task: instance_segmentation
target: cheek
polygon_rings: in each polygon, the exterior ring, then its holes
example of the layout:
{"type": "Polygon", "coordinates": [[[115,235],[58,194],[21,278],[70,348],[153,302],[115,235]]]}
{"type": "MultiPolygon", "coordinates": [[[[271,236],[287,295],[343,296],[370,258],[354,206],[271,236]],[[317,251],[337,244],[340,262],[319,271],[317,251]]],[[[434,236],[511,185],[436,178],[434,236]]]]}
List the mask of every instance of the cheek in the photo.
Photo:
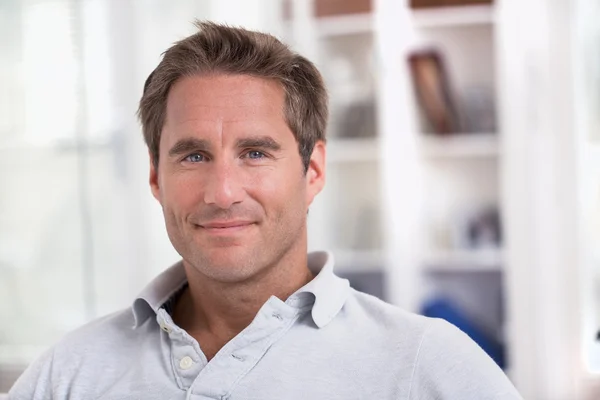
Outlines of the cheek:
{"type": "Polygon", "coordinates": [[[173,209],[177,213],[178,210],[185,212],[185,210],[193,210],[194,208],[202,198],[202,193],[201,189],[203,186],[200,179],[198,177],[191,174],[183,175],[171,176],[162,183],[163,195],[165,202],[164,206],[173,209]]]}
{"type": "Polygon", "coordinates": [[[293,172],[281,170],[272,170],[270,171],[263,171],[248,181],[252,183],[248,187],[248,193],[259,198],[266,208],[272,207],[280,210],[293,208],[302,208],[302,204],[305,202],[306,194],[306,185],[303,176],[299,171],[297,175],[293,172]]]}

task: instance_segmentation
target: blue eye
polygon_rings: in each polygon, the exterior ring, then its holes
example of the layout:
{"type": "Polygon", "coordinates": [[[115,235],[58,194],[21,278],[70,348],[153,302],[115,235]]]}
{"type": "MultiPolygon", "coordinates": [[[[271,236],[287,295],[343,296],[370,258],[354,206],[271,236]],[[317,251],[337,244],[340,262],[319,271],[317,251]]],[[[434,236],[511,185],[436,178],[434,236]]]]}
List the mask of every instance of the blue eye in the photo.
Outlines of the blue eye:
{"type": "Polygon", "coordinates": [[[204,156],[200,154],[196,153],[195,153],[186,157],[185,160],[193,163],[198,163],[204,161],[204,156]]]}
{"type": "Polygon", "coordinates": [[[251,151],[247,153],[247,154],[250,159],[260,159],[265,157],[264,153],[263,153],[259,151],[251,151]]]}

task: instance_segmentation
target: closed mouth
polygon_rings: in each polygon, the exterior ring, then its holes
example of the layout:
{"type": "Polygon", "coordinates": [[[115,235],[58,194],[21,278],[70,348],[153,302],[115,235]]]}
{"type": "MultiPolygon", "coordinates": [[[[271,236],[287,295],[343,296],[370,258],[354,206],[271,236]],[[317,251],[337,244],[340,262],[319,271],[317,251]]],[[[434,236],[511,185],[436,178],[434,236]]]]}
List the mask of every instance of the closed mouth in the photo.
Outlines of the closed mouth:
{"type": "Polygon", "coordinates": [[[224,229],[239,228],[251,225],[254,223],[251,221],[217,221],[215,222],[211,222],[203,224],[200,224],[201,227],[207,229],[224,229]]]}

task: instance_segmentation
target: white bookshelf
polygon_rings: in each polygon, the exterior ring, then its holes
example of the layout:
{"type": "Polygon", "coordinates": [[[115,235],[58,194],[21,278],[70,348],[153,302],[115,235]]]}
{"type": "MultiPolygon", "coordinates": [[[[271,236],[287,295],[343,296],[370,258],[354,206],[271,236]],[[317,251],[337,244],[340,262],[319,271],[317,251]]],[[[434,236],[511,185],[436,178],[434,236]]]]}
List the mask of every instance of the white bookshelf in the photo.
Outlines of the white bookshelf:
{"type": "MultiPolygon", "coordinates": [[[[502,220],[503,211],[500,187],[502,183],[501,168],[503,158],[502,133],[492,125],[501,126],[496,112],[496,124],[492,123],[483,110],[477,119],[472,94],[477,91],[487,97],[488,111],[498,103],[495,68],[499,49],[496,45],[496,9],[492,6],[463,6],[412,10],[408,6],[408,1],[378,0],[375,23],[381,74],[379,82],[381,145],[387,219],[385,238],[390,281],[388,286],[393,302],[418,313],[427,302],[438,300],[448,301],[458,307],[476,323],[482,323],[495,332],[504,331],[512,315],[489,311],[503,309],[501,302],[506,294],[504,283],[507,259],[503,234],[498,235],[501,240],[479,250],[470,232],[486,205],[497,208],[502,220]],[[414,89],[408,62],[409,55],[418,50],[433,50],[439,51],[463,130],[449,134],[434,134],[427,124],[414,89]],[[476,124],[485,120],[485,129],[476,124]]],[[[509,355],[511,343],[504,342],[509,355]]]]}
{"type": "Polygon", "coordinates": [[[327,162],[338,164],[342,163],[365,162],[375,162],[380,159],[379,143],[375,138],[345,139],[334,138],[328,141],[327,146],[327,162]]]}
{"type": "Polygon", "coordinates": [[[360,34],[371,34],[373,31],[373,16],[370,14],[360,14],[318,18],[316,24],[317,32],[320,37],[330,37],[360,34]]]}
{"type": "Polygon", "coordinates": [[[422,263],[425,269],[430,271],[445,272],[501,272],[504,260],[502,249],[492,249],[464,250],[440,250],[436,251],[432,250],[428,252],[423,256],[422,263]]]}
{"type": "Polygon", "coordinates": [[[384,258],[381,251],[373,250],[363,250],[333,249],[332,252],[334,256],[336,266],[334,271],[343,273],[354,272],[373,272],[382,271],[384,264],[384,258]]]}
{"type": "Polygon", "coordinates": [[[374,29],[374,13],[316,17],[314,10],[315,0],[291,0],[292,18],[289,22],[287,41],[298,51],[316,63],[324,77],[330,97],[330,121],[327,134],[327,183],[324,190],[311,206],[308,225],[309,250],[325,249],[332,251],[336,262],[336,271],[342,273],[381,273],[385,264],[383,245],[381,241],[382,221],[381,210],[382,194],[380,173],[381,151],[374,115],[372,128],[368,123],[361,127],[360,131],[348,132],[356,126],[347,122],[358,107],[359,112],[371,113],[377,73],[373,69],[375,56],[373,47],[374,29]]]}
{"type": "MultiPolygon", "coordinates": [[[[409,137],[414,146],[407,146],[403,156],[393,158],[388,167],[398,170],[404,167],[405,159],[414,159],[412,180],[420,185],[410,190],[400,182],[396,190],[405,195],[414,195],[417,204],[413,210],[416,235],[413,245],[416,250],[413,260],[415,279],[425,285],[444,286],[438,282],[427,282],[437,278],[429,272],[440,272],[457,275],[451,284],[459,284],[464,279],[464,291],[471,291],[472,273],[497,272],[497,285],[501,287],[504,258],[500,249],[478,250],[459,247],[454,238],[457,229],[467,224],[460,218],[470,218],[482,204],[495,204],[500,207],[499,191],[500,179],[498,166],[501,162],[500,137],[498,132],[457,132],[445,135],[426,133],[429,129],[418,112],[419,104],[415,95],[409,70],[405,66],[397,73],[405,75],[402,79],[410,112],[397,119],[395,131],[384,132],[383,135],[396,135],[402,131],[409,137]]],[[[396,59],[405,61],[411,52],[423,49],[436,49],[441,55],[448,78],[452,97],[461,114],[465,113],[465,98],[472,87],[484,87],[495,97],[495,79],[494,70],[496,49],[494,39],[495,20],[493,7],[484,5],[422,9],[414,10],[403,7],[396,11],[398,21],[405,19],[405,32],[395,34],[407,37],[395,54],[396,59]]],[[[416,307],[433,294],[413,289],[413,300],[416,307]]],[[[488,299],[481,297],[481,304],[489,303],[488,299]]],[[[486,292],[477,292],[476,296],[486,296],[486,292]]]]}
{"type": "MultiPolygon", "coordinates": [[[[460,133],[444,136],[426,135],[419,124],[412,89],[403,61],[410,50],[433,43],[448,51],[448,69],[459,96],[473,83],[494,89],[493,58],[493,36],[494,8],[482,6],[412,11],[402,7],[403,1],[389,0],[374,1],[374,13],[320,18],[314,17],[310,5],[313,1],[295,0],[295,14],[290,31],[298,50],[311,56],[323,73],[330,93],[332,117],[327,147],[328,175],[326,188],[311,209],[309,220],[309,247],[323,245],[333,251],[339,273],[381,271],[385,272],[388,300],[412,311],[419,311],[426,298],[425,287],[439,287],[441,282],[425,282],[440,272],[452,275],[452,285],[458,284],[460,289],[449,292],[467,291],[474,281],[500,285],[505,255],[501,249],[471,250],[449,246],[457,226],[454,205],[474,200],[474,205],[490,200],[498,202],[498,166],[501,156],[499,134],[495,132],[460,133]],[[335,126],[345,119],[344,107],[351,103],[349,86],[358,82],[363,92],[372,89],[376,97],[378,131],[370,138],[344,138],[345,131],[335,126]],[[372,222],[378,213],[380,222],[367,228],[365,222],[372,222]],[[368,242],[377,233],[381,233],[382,241],[368,242]],[[480,272],[494,272],[481,278],[480,272]],[[437,218],[429,221],[428,214],[437,218]],[[348,73],[351,64],[354,74],[348,73]],[[460,287],[463,276],[466,284],[460,287]]],[[[483,299],[486,308],[493,307],[493,300],[483,299]]],[[[469,296],[486,296],[485,291],[479,290],[469,296]]]]}
{"type": "Polygon", "coordinates": [[[421,28],[434,28],[445,27],[468,26],[475,25],[490,24],[494,22],[494,7],[490,5],[470,5],[468,6],[440,7],[436,8],[412,10],[411,17],[416,27],[421,28]]]}
{"type": "Polygon", "coordinates": [[[498,157],[500,154],[500,150],[498,134],[494,133],[461,133],[443,136],[425,135],[420,138],[420,149],[423,156],[431,158],[468,158],[491,157],[498,157]]]}
{"type": "MultiPolygon", "coordinates": [[[[600,144],[598,95],[592,82],[598,82],[598,2],[593,0],[560,1],[494,0],[495,5],[415,10],[408,9],[408,1],[376,0],[375,32],[382,65],[379,86],[382,163],[389,224],[385,224],[386,258],[389,262],[393,301],[416,310],[425,287],[439,288],[442,283],[430,280],[432,275],[458,285],[461,279],[491,283],[494,279],[501,285],[505,314],[503,330],[508,358],[507,373],[524,398],[556,400],[567,399],[597,399],[600,392],[600,348],[594,334],[599,330],[598,258],[600,175],[593,142],[600,144]],[[498,129],[489,129],[490,133],[432,137],[422,135],[408,67],[402,62],[410,51],[422,47],[442,49],[453,92],[463,99],[470,84],[486,85],[495,100],[498,129]],[[438,224],[446,223],[445,207],[457,199],[478,200],[469,194],[470,186],[479,187],[486,200],[496,200],[502,216],[502,247],[488,252],[455,249],[437,244],[425,222],[433,213],[438,224]],[[589,270],[582,274],[584,264],[589,270]]],[[[485,291],[472,290],[472,296],[486,296],[485,291]]],[[[457,294],[470,289],[465,285],[457,294]]]]}
{"type": "MultiPolygon", "coordinates": [[[[577,270],[572,250],[579,235],[575,229],[571,203],[559,207],[557,198],[564,200],[574,192],[573,155],[569,146],[576,130],[572,124],[572,83],[566,77],[569,70],[572,32],[567,30],[571,2],[555,2],[496,0],[493,6],[486,5],[410,10],[407,0],[373,0],[373,13],[315,19],[310,6],[315,0],[294,0],[298,27],[295,37],[299,50],[310,57],[332,80],[332,109],[345,100],[344,85],[338,86],[338,63],[328,70],[330,57],[352,52],[350,64],[360,66],[357,80],[373,79],[378,114],[376,139],[348,140],[330,136],[328,146],[328,185],[310,215],[316,228],[308,234],[319,243],[331,243],[339,269],[358,272],[382,265],[385,272],[388,301],[417,312],[431,288],[464,295],[475,308],[492,309],[498,296],[505,300],[501,331],[508,357],[507,373],[525,398],[561,399],[580,398],[570,385],[579,379],[581,367],[573,363],[566,343],[572,343],[577,324],[573,304],[577,286],[562,265],[577,270]],[[424,134],[406,60],[408,53],[418,48],[441,49],[458,108],[464,108],[470,91],[475,86],[488,92],[495,105],[497,128],[472,128],[445,137],[424,134]],[[502,221],[502,242],[496,249],[470,250],[453,243],[453,231],[462,225],[455,220],[456,204],[476,207],[490,202],[498,207],[502,221]],[[382,244],[361,250],[350,241],[331,240],[345,236],[357,214],[355,206],[366,198],[380,209],[382,244]],[[549,348],[557,362],[544,362],[549,348]],[[361,64],[365,56],[371,58],[369,67],[361,64]]],[[[591,164],[596,156],[591,150],[583,152],[591,164]]],[[[596,342],[587,346],[600,355],[596,342]]],[[[598,255],[587,255],[597,263],[598,255]]],[[[590,30],[595,26],[590,16],[590,30]]]]}

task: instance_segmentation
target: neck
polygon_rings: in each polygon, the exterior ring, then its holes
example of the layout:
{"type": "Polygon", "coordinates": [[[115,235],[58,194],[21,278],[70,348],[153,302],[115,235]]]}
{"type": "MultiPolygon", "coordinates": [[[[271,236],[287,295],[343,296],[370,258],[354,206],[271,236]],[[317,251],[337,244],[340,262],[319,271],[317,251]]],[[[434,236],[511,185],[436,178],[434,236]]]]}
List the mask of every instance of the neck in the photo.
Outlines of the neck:
{"type": "MultiPolygon", "coordinates": [[[[250,324],[261,307],[271,296],[275,296],[284,301],[292,294],[311,280],[313,276],[308,268],[306,250],[301,254],[294,254],[293,257],[287,256],[280,260],[276,264],[264,269],[260,274],[245,281],[232,283],[216,281],[202,274],[195,268],[188,263],[184,261],[185,270],[188,278],[189,286],[177,303],[173,317],[176,323],[197,339],[202,338],[203,343],[213,341],[215,349],[220,348],[250,324]]],[[[203,349],[207,355],[212,352],[207,349],[203,349]]]]}

